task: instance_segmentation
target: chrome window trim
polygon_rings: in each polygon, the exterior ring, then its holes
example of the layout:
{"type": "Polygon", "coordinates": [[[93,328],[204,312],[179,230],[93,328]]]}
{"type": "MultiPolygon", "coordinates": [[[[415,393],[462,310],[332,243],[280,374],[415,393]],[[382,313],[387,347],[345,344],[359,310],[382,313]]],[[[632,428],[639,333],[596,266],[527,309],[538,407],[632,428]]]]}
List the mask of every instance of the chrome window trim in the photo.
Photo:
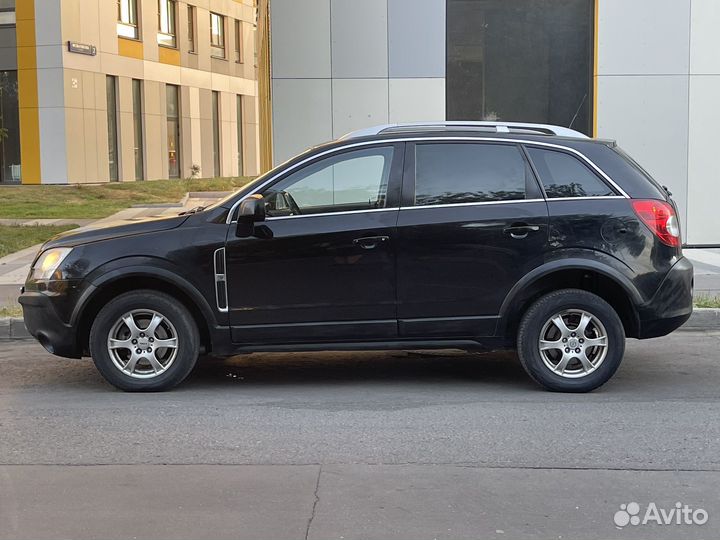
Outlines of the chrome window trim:
{"type": "Polygon", "coordinates": [[[414,136],[416,137],[404,137],[351,143],[323,151],[308,157],[292,166],[282,170],[267,180],[233,204],[226,219],[226,223],[230,224],[235,222],[232,217],[242,201],[249,196],[256,193],[282,176],[293,171],[318,158],[358,147],[377,145],[384,145],[403,142],[422,142],[426,141],[455,142],[459,141],[480,143],[489,142],[530,145],[556,149],[568,152],[577,156],[586,163],[625,198],[630,199],[629,195],[598,166],[584,154],[572,148],[559,144],[527,140],[520,138],[470,137],[466,136],[460,137],[414,136]]]}
{"type": "Polygon", "coordinates": [[[554,198],[550,197],[546,198],[547,202],[561,201],[584,200],[591,200],[614,199],[625,199],[626,197],[619,195],[608,195],[604,196],[600,195],[598,196],[591,196],[569,197],[558,197],[554,198]]]}
{"type": "Polygon", "coordinates": [[[445,203],[429,205],[424,205],[406,206],[400,207],[400,210],[413,210],[435,208],[462,207],[467,206],[493,205],[502,204],[511,204],[524,203],[545,202],[545,199],[539,198],[534,198],[530,199],[517,199],[493,201],[483,201],[459,203],[445,203]]]}
{"type": "Polygon", "coordinates": [[[394,206],[395,207],[372,209],[352,210],[348,211],[328,212],[309,214],[303,214],[284,216],[270,216],[266,217],[266,221],[270,221],[311,217],[325,217],[339,215],[354,214],[374,212],[398,211],[400,207],[394,206]]]}
{"type": "Polygon", "coordinates": [[[229,299],[227,289],[227,266],[224,247],[216,249],[213,253],[213,263],[214,273],[216,306],[219,312],[226,313],[229,311],[229,299]],[[219,305],[218,298],[219,287],[221,283],[224,288],[226,305],[224,308],[219,305]],[[218,273],[217,262],[217,258],[218,252],[222,252],[224,273],[218,273]]]}

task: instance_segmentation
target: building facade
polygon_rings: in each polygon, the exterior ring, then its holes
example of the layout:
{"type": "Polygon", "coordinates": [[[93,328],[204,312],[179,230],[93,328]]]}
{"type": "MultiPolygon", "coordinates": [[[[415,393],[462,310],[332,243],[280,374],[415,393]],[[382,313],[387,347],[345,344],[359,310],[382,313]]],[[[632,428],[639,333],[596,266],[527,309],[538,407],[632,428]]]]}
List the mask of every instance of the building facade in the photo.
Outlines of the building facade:
{"type": "Polygon", "coordinates": [[[0,0],[0,98],[2,127],[7,131],[1,141],[2,183],[45,184],[88,183],[170,178],[256,175],[259,167],[256,54],[256,5],[250,0],[0,0]]]}
{"type": "Polygon", "coordinates": [[[720,143],[715,121],[720,113],[716,100],[720,94],[720,1],[712,0],[351,0],[270,0],[272,140],[273,160],[276,164],[307,147],[331,139],[357,128],[384,123],[441,120],[486,120],[542,122],[570,126],[589,135],[614,139],[670,190],[681,208],[684,241],[693,245],[720,245],[720,222],[716,208],[720,195],[720,165],[712,149],[720,143]]]}

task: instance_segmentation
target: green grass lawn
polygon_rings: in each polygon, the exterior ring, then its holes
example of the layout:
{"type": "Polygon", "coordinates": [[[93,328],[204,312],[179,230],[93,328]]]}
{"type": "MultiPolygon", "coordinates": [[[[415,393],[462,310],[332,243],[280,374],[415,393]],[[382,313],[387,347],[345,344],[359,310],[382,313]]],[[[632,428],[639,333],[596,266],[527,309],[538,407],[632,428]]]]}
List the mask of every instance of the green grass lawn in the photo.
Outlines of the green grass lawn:
{"type": "Polygon", "coordinates": [[[179,202],[188,191],[233,191],[251,180],[246,177],[182,180],[163,180],[121,183],[110,183],[99,185],[76,185],[62,186],[40,185],[0,186],[0,218],[18,219],[33,218],[90,219],[106,217],[125,208],[138,204],[179,202]]]}
{"type": "Polygon", "coordinates": [[[44,242],[53,236],[60,233],[77,227],[77,225],[53,226],[6,226],[0,225],[0,257],[16,252],[28,247],[44,242]]]}
{"type": "Polygon", "coordinates": [[[696,307],[703,308],[720,308],[720,296],[700,295],[694,299],[694,303],[696,307]]]}
{"type": "Polygon", "coordinates": [[[0,306],[0,318],[9,317],[18,318],[22,317],[22,308],[18,305],[14,305],[12,306],[8,306],[4,307],[0,306]]]}

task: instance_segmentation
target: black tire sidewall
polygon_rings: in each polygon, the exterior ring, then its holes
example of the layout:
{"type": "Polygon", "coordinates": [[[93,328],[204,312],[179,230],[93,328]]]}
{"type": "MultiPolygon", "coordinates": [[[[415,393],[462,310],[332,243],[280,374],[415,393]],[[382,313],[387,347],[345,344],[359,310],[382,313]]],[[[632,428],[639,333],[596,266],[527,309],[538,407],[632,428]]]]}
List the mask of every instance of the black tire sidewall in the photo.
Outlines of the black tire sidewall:
{"type": "Polygon", "coordinates": [[[551,293],[542,297],[529,308],[521,320],[517,340],[517,349],[522,365],[533,380],[552,391],[571,392],[588,392],[601,386],[613,376],[622,361],[625,348],[625,334],[621,320],[611,305],[595,294],[580,289],[566,289],[551,293]],[[578,378],[566,378],[554,373],[544,364],[537,345],[542,328],[551,316],[568,309],[582,309],[592,314],[599,319],[607,331],[608,339],[608,349],[606,357],[597,369],[588,375],[578,378]]]}
{"type": "Polygon", "coordinates": [[[125,293],[115,298],[102,308],[93,322],[89,338],[90,353],[97,368],[106,380],[118,388],[127,391],[163,391],[172,388],[184,380],[193,369],[199,354],[199,334],[196,323],[184,305],[169,295],[156,291],[147,290],[125,293]],[[178,334],[178,353],[171,367],[165,372],[155,377],[147,379],[134,378],[121,372],[114,364],[107,349],[107,338],[112,327],[123,314],[136,309],[147,309],[156,311],[168,319],[173,325],[178,334]]]}

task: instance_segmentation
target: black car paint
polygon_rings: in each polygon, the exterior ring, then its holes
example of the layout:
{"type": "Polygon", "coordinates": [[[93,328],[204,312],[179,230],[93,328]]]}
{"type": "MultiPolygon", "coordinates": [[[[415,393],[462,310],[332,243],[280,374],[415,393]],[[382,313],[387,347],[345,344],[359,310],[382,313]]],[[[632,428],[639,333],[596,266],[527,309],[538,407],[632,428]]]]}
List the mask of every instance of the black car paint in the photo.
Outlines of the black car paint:
{"type": "MultiPolygon", "coordinates": [[[[193,214],[60,235],[42,247],[74,247],[53,280],[40,282],[28,279],[20,299],[28,329],[52,353],[75,358],[87,353],[87,334],[93,310],[111,287],[161,286],[180,295],[193,312],[205,338],[205,349],[219,355],[252,350],[391,347],[508,344],[524,293],[537,281],[562,270],[579,269],[605,276],[626,293],[635,324],[631,337],[651,337],[672,331],[688,318],[692,309],[692,268],[679,249],[664,245],[637,219],[627,198],[545,199],[538,183],[536,197],[523,201],[447,207],[412,207],[412,160],[409,148],[417,139],[470,138],[482,142],[487,136],[476,132],[448,134],[429,132],[338,141],[312,149],[209,209],[193,214]],[[278,180],[299,165],[313,162],[316,157],[357,144],[396,145],[388,195],[388,208],[374,211],[267,219],[254,236],[239,238],[227,217],[239,200],[271,179],[278,180]],[[229,310],[219,310],[216,302],[214,252],[225,247],[229,310]]],[[[492,133],[492,140],[508,139],[511,144],[554,144],[587,156],[634,198],[669,199],[666,193],[617,153],[611,143],[578,139],[492,133]]]]}

